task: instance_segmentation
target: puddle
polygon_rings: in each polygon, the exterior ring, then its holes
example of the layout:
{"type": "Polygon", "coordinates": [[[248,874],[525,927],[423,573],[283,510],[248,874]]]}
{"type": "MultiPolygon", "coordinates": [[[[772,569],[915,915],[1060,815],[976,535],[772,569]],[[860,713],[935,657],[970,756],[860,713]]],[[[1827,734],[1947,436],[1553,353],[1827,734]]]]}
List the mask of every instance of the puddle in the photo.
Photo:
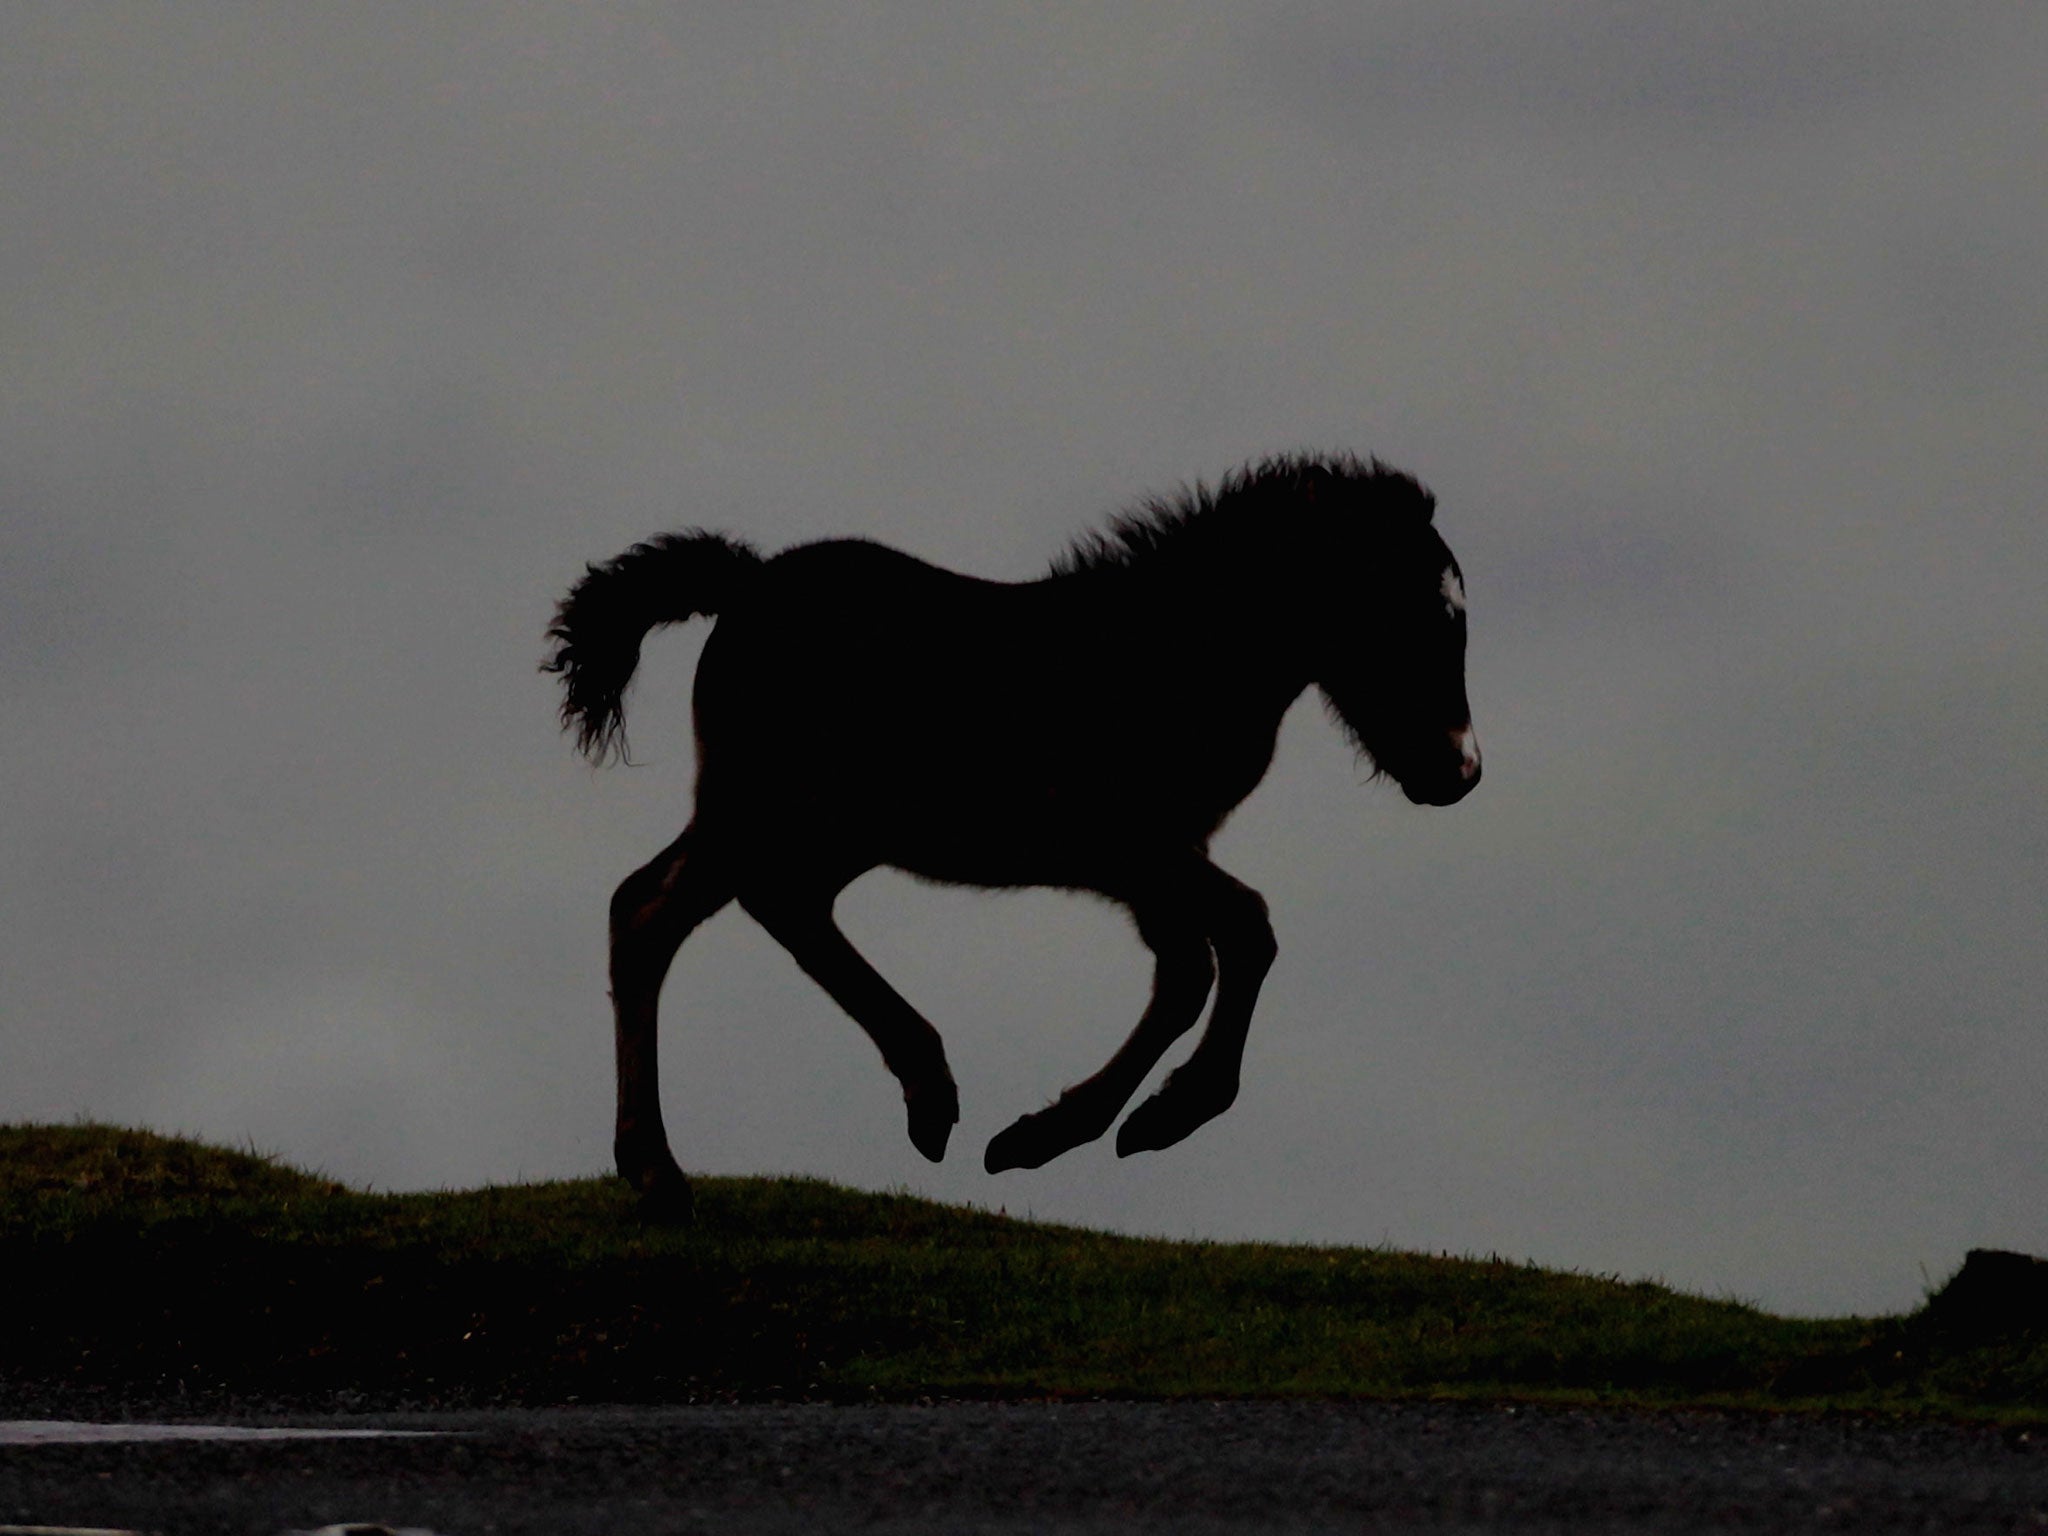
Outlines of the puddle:
{"type": "Polygon", "coordinates": [[[33,1420],[0,1421],[0,1445],[157,1442],[162,1441],[232,1441],[420,1437],[444,1432],[366,1428],[260,1427],[195,1424],[141,1423],[105,1423],[33,1420]]]}

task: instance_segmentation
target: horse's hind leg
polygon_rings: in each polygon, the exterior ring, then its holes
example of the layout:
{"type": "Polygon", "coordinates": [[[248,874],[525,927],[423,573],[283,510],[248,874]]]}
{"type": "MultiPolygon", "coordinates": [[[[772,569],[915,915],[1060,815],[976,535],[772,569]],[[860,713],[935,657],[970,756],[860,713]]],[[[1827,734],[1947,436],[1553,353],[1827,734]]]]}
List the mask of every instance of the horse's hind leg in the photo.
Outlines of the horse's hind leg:
{"type": "Polygon", "coordinates": [[[1229,1107],[1237,1095],[1244,1043],[1261,984],[1278,952],[1263,898],[1213,865],[1207,865],[1193,897],[1200,903],[1217,963],[1216,997],[1206,1030],[1192,1055],[1120,1127],[1116,1145],[1119,1156],[1171,1146],[1229,1107]]]}
{"type": "Polygon", "coordinates": [[[687,1220],[691,1210],[691,1190],[668,1145],[660,1103],[657,1050],[657,1002],[663,980],[680,945],[696,927],[726,904],[733,894],[722,863],[691,827],[657,857],[623,881],[611,902],[609,966],[614,1007],[617,1074],[617,1112],[614,1152],[616,1170],[655,1209],[687,1220]]]}
{"type": "Polygon", "coordinates": [[[1180,902],[1134,907],[1141,937],[1155,956],[1153,989],[1147,1008],[1128,1039],[1095,1075],[1065,1090],[1051,1106],[1020,1118],[990,1141],[984,1159],[987,1172],[1039,1167],[1068,1150],[1103,1135],[1170,1045],[1196,1023],[1216,973],[1209,943],[1190,912],[1180,902]]]}
{"type": "Polygon", "coordinates": [[[851,945],[834,921],[831,909],[837,888],[793,889],[767,882],[755,889],[751,881],[739,898],[742,906],[871,1037],[904,1092],[910,1140],[929,1161],[940,1162],[958,1116],[958,1094],[937,1032],[851,945]]]}

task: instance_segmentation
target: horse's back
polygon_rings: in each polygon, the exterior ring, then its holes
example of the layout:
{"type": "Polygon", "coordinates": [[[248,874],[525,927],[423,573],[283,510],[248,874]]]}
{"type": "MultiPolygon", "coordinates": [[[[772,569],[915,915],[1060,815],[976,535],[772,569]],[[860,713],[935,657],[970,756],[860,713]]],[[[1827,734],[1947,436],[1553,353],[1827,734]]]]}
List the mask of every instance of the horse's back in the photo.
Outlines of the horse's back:
{"type": "Polygon", "coordinates": [[[857,614],[864,627],[886,628],[897,623],[926,624],[984,610],[1024,591],[1022,587],[953,572],[885,544],[851,537],[793,546],[768,560],[743,612],[773,608],[785,622],[807,611],[838,619],[857,614]]]}
{"type": "Polygon", "coordinates": [[[857,539],[799,546],[770,560],[742,603],[720,617],[700,662],[696,685],[697,727],[707,746],[767,753],[857,734],[868,750],[907,749],[942,718],[970,730],[980,701],[1013,688],[1019,654],[1030,646],[1034,628],[1027,588],[952,573],[886,546],[857,539]]]}
{"type": "Polygon", "coordinates": [[[890,681],[967,667],[969,654],[982,654],[1018,628],[1028,604],[1025,588],[951,572],[895,549],[866,540],[848,539],[800,545],[769,560],[741,603],[721,617],[714,637],[720,641],[716,657],[707,648],[706,667],[746,674],[750,683],[808,692],[860,684],[859,691],[887,691],[890,681]]]}

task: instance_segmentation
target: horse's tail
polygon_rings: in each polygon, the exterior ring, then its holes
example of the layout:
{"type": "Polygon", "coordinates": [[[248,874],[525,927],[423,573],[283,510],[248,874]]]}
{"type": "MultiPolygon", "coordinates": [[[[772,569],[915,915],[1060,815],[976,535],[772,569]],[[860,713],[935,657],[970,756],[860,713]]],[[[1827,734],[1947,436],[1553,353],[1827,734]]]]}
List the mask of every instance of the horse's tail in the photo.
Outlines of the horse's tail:
{"type": "Polygon", "coordinates": [[[541,669],[562,676],[564,696],[560,712],[563,728],[574,732],[579,750],[600,763],[613,751],[624,757],[623,693],[635,670],[644,636],[658,626],[725,611],[763,562],[752,547],[720,535],[697,531],[656,536],[601,565],[590,565],[559,605],[547,636],[558,644],[541,669]]]}

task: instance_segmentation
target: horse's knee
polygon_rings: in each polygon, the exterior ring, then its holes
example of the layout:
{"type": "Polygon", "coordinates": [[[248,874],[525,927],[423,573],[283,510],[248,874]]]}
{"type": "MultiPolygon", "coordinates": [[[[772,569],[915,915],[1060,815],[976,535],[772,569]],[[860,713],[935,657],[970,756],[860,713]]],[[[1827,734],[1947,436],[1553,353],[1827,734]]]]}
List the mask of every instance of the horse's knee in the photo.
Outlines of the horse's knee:
{"type": "Polygon", "coordinates": [[[1261,970],[1270,966],[1279,952],[1266,901],[1254,890],[1238,884],[1219,905],[1213,941],[1218,951],[1227,955],[1233,964],[1254,966],[1261,970]]]}
{"type": "Polygon", "coordinates": [[[702,866],[685,869],[677,859],[664,866],[660,862],[631,874],[614,892],[610,906],[608,959],[615,995],[657,988],[683,941],[703,921],[723,905],[726,897],[702,866]]]}
{"type": "Polygon", "coordinates": [[[1156,990],[1180,992],[1192,991],[1205,995],[1215,978],[1215,961],[1209,938],[1202,932],[1198,914],[1182,911],[1170,922],[1159,921],[1156,916],[1140,913],[1137,926],[1140,938],[1154,956],[1156,990]]]}
{"type": "Polygon", "coordinates": [[[1210,943],[1205,939],[1194,939],[1167,946],[1153,946],[1156,959],[1155,997],[1169,1005],[1185,1005],[1197,1010],[1215,983],[1216,963],[1210,943]]]}
{"type": "Polygon", "coordinates": [[[657,905],[662,893],[660,876],[644,868],[628,876],[614,891],[609,906],[609,930],[615,941],[630,936],[643,926],[653,907],[657,905]]]}
{"type": "Polygon", "coordinates": [[[681,938],[730,899],[732,893],[723,883],[723,860],[709,856],[702,840],[688,831],[659,856],[628,875],[616,888],[609,904],[609,927],[614,955],[671,952],[681,938]]]}
{"type": "Polygon", "coordinates": [[[665,894],[660,878],[650,878],[644,869],[627,878],[615,891],[610,905],[609,964],[615,985],[640,986],[664,972],[676,946],[667,930],[672,925],[660,923],[665,894]]]}

